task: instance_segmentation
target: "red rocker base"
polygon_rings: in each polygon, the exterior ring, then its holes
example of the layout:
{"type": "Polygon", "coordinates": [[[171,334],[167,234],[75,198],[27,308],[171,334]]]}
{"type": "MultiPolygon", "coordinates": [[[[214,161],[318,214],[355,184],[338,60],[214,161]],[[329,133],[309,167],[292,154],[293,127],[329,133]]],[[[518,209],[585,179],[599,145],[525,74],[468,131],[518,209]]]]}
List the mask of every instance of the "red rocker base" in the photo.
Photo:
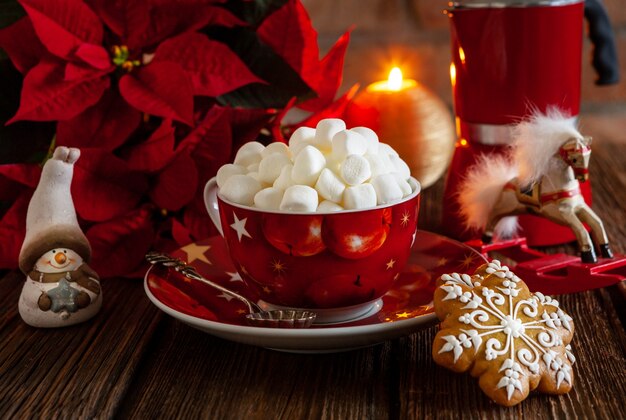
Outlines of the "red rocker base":
{"type": "Polygon", "coordinates": [[[538,291],[545,294],[565,294],[606,287],[616,284],[626,279],[626,255],[615,255],[613,259],[600,258],[596,264],[585,264],[580,262],[580,257],[564,254],[558,254],[548,255],[528,247],[525,238],[516,238],[514,239],[485,244],[480,240],[472,240],[465,243],[470,246],[489,259],[488,252],[496,252],[514,261],[517,265],[510,267],[515,274],[524,280],[532,292],[538,291]]]}

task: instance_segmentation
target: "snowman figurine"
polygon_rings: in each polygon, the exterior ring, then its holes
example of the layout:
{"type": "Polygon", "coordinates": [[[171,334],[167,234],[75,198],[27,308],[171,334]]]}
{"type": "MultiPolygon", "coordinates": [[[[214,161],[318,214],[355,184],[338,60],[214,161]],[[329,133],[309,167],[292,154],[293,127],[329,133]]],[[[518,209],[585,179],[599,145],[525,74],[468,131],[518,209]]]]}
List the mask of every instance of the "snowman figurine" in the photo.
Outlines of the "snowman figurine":
{"type": "Polygon", "coordinates": [[[20,269],[27,277],[19,301],[19,312],[22,318],[27,324],[37,327],[58,327],[76,324],[92,317],[99,311],[102,303],[102,295],[98,276],[88,265],[91,255],[91,249],[87,239],[79,227],[70,190],[74,165],[81,152],[76,148],[57,147],[52,158],[46,162],[38,185],[29,204],[26,223],[26,234],[19,258],[20,269]]]}

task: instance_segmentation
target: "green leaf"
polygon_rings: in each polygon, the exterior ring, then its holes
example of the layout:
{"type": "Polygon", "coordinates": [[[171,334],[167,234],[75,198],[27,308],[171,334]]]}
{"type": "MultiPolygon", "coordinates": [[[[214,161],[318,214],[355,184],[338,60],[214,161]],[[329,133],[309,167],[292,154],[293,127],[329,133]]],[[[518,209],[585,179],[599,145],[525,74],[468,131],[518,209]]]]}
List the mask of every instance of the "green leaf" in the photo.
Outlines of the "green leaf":
{"type": "Polygon", "coordinates": [[[232,0],[223,5],[223,6],[235,15],[246,22],[253,27],[257,27],[267,16],[287,3],[287,0],[260,0],[250,1],[232,0]]]}
{"type": "Polygon", "coordinates": [[[204,30],[211,38],[226,44],[235,52],[254,74],[266,81],[268,85],[258,84],[247,85],[217,98],[219,104],[250,108],[283,108],[291,98],[295,96],[302,100],[315,97],[315,93],[285,61],[268,46],[261,42],[254,31],[249,28],[240,27],[232,28],[212,27],[204,30]]]}
{"type": "Polygon", "coordinates": [[[0,0],[0,29],[10,25],[16,21],[20,18],[25,15],[25,12],[21,5],[15,0],[0,0]]]}

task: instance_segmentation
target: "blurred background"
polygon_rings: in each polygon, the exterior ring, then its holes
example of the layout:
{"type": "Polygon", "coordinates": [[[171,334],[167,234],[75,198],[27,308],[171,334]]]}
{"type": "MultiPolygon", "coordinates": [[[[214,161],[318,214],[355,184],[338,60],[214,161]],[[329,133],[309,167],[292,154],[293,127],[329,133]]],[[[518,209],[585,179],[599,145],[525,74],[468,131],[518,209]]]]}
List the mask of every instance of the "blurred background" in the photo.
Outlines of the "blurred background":
{"type": "MultiPolygon", "coordinates": [[[[363,87],[374,81],[386,79],[390,68],[395,65],[400,66],[406,78],[414,78],[435,92],[452,109],[452,96],[449,76],[450,54],[449,26],[448,17],[442,12],[448,2],[439,0],[302,0],[319,34],[320,47],[324,53],[348,27],[355,25],[346,56],[342,92],[358,82],[363,87]]],[[[594,85],[595,73],[591,65],[591,46],[588,39],[584,40],[582,86],[581,123],[582,130],[600,140],[605,138],[626,143],[626,6],[623,0],[603,0],[614,29],[621,71],[621,80],[619,84],[610,86],[598,86],[594,85]]]]}

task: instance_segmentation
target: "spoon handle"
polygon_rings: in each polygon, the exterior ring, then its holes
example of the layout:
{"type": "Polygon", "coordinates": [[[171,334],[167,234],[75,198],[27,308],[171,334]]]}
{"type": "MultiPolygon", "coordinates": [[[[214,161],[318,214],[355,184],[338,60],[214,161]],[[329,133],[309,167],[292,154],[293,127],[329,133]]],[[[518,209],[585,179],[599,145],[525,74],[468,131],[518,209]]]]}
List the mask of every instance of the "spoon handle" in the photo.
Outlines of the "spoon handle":
{"type": "Polygon", "coordinates": [[[247,306],[249,313],[261,312],[261,308],[255,303],[233,291],[230,290],[200,275],[194,267],[181,260],[162,253],[152,252],[145,255],[148,262],[154,265],[158,264],[168,268],[172,268],[186,277],[193,280],[199,281],[233,297],[243,302],[247,306]]]}

